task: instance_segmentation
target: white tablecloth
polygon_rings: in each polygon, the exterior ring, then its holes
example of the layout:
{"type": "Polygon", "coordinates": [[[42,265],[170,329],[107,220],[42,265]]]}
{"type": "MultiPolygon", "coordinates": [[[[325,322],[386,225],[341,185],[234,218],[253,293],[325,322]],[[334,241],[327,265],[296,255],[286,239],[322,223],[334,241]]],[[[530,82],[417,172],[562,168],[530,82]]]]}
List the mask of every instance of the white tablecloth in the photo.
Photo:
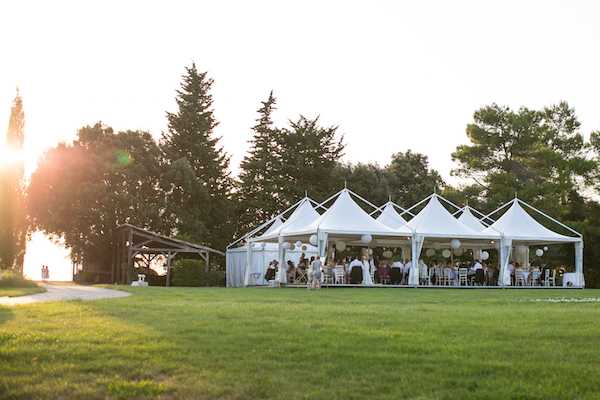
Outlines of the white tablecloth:
{"type": "Polygon", "coordinates": [[[563,287],[576,286],[578,286],[578,280],[577,273],[564,273],[563,276],[563,287]],[[571,285],[568,285],[570,281],[571,285]]]}

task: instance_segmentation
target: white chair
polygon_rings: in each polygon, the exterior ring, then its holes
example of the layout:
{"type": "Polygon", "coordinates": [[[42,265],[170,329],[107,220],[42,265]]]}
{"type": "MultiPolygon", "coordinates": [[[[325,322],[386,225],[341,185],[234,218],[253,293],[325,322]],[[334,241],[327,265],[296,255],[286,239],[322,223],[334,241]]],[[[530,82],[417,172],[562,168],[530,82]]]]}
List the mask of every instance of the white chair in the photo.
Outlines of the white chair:
{"type": "Polygon", "coordinates": [[[468,286],[468,270],[465,268],[460,268],[458,272],[459,280],[459,286],[468,286]]]}
{"type": "Polygon", "coordinates": [[[516,269],[515,272],[515,286],[526,286],[526,281],[524,273],[525,272],[521,269],[516,269]]]}
{"type": "Polygon", "coordinates": [[[555,279],[555,271],[550,269],[547,269],[545,272],[544,286],[556,286],[555,279]]]}
{"type": "Polygon", "coordinates": [[[539,283],[540,278],[541,274],[539,270],[535,269],[532,272],[531,270],[530,280],[529,284],[532,286],[537,286],[539,283]]]}
{"type": "Polygon", "coordinates": [[[457,282],[454,276],[454,271],[450,268],[446,268],[444,269],[444,273],[446,284],[446,285],[453,286],[457,283],[457,282]]]}
{"type": "Polygon", "coordinates": [[[251,287],[252,285],[256,286],[258,283],[258,279],[260,278],[261,274],[256,272],[255,273],[251,273],[249,276],[249,281],[248,283],[251,287]]]}
{"type": "Polygon", "coordinates": [[[323,283],[326,284],[333,284],[334,282],[334,278],[333,273],[331,268],[325,268],[323,272],[323,283]]]}
{"type": "Polygon", "coordinates": [[[334,280],[335,284],[345,284],[346,282],[346,277],[344,269],[342,266],[336,266],[334,270],[334,280]]]}
{"type": "Polygon", "coordinates": [[[419,266],[419,282],[421,285],[426,284],[428,285],[429,283],[429,278],[428,269],[426,265],[423,265],[419,266]]]}

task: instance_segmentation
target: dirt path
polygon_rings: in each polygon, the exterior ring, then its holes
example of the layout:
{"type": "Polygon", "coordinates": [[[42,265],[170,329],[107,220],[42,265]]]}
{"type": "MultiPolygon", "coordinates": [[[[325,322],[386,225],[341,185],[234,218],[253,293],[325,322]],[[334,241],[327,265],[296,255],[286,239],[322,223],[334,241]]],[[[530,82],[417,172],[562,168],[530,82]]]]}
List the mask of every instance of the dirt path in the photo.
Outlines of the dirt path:
{"type": "Polygon", "coordinates": [[[47,291],[43,293],[16,297],[0,297],[0,305],[11,305],[28,304],[40,302],[57,301],[80,299],[81,300],[91,300],[126,297],[131,293],[115,290],[89,286],[71,285],[63,285],[41,284],[47,291]]]}

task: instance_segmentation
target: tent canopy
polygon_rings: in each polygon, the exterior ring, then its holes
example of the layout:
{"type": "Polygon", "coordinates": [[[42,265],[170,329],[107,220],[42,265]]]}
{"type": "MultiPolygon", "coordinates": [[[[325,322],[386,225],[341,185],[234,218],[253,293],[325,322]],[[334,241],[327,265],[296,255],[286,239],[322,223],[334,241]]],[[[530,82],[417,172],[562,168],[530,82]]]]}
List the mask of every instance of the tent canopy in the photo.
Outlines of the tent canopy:
{"type": "Polygon", "coordinates": [[[281,228],[280,227],[284,224],[283,223],[282,219],[278,216],[269,227],[265,232],[263,235],[269,235],[281,228]]]}
{"type": "Polygon", "coordinates": [[[396,210],[394,205],[391,201],[386,203],[381,213],[376,220],[390,228],[391,228],[399,232],[404,233],[408,235],[412,234],[411,229],[407,226],[407,222],[396,210]]]}
{"type": "Polygon", "coordinates": [[[284,232],[286,236],[297,236],[315,234],[319,231],[331,234],[348,235],[357,235],[368,234],[382,236],[399,236],[399,233],[378,221],[373,218],[360,207],[351,197],[349,189],[344,189],[337,194],[337,198],[333,204],[326,212],[310,223],[302,227],[298,226],[296,230],[288,229],[284,232]]]}
{"type": "Polygon", "coordinates": [[[440,202],[437,194],[433,194],[424,208],[408,222],[408,226],[413,229],[416,233],[425,237],[434,238],[454,238],[477,239],[497,239],[501,237],[496,231],[488,232],[479,232],[467,226],[454,217],[440,202]]]}
{"type": "Polygon", "coordinates": [[[521,241],[539,243],[563,242],[568,243],[578,242],[582,240],[580,237],[572,237],[559,234],[545,227],[537,221],[521,207],[519,199],[515,198],[510,204],[510,208],[495,222],[487,228],[482,233],[501,232],[504,237],[517,241],[521,241]]]}
{"type": "Polygon", "coordinates": [[[468,227],[478,232],[482,232],[487,227],[481,223],[479,219],[476,218],[470,210],[471,209],[469,206],[465,206],[462,210],[462,214],[458,217],[458,221],[459,221],[468,227]]]}
{"type": "Polygon", "coordinates": [[[319,214],[313,207],[309,198],[305,198],[296,208],[287,220],[273,230],[270,229],[262,235],[252,240],[260,241],[277,239],[280,236],[287,236],[289,232],[294,232],[305,227],[314,221],[319,218],[319,214]]]}

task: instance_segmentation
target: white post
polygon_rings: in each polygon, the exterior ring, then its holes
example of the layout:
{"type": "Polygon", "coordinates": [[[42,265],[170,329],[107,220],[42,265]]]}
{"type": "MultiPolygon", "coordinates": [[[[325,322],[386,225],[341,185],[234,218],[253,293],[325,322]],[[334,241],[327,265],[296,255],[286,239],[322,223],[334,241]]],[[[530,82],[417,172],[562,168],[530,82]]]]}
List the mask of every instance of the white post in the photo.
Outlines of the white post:
{"type": "Polygon", "coordinates": [[[577,280],[576,285],[582,288],[585,287],[585,281],[583,271],[583,240],[574,243],[575,249],[575,267],[577,276],[577,280]]]}
{"type": "Polygon", "coordinates": [[[499,250],[500,254],[500,268],[498,280],[498,284],[501,286],[509,286],[511,282],[510,277],[510,273],[508,270],[508,264],[510,260],[512,249],[512,239],[502,238],[500,242],[499,250]]]}
{"type": "Polygon", "coordinates": [[[287,266],[285,263],[285,250],[282,245],[284,241],[284,239],[281,235],[278,240],[279,263],[279,283],[282,284],[286,284],[287,282],[287,276],[286,272],[287,266]]]}
{"type": "Polygon", "coordinates": [[[253,242],[249,241],[247,242],[246,261],[246,265],[243,284],[245,287],[249,286],[250,282],[250,276],[252,272],[252,252],[253,242]]]}
{"type": "Polygon", "coordinates": [[[419,282],[419,259],[423,244],[424,238],[422,235],[413,235],[413,238],[411,242],[411,259],[412,257],[411,268],[409,274],[408,284],[411,285],[417,286],[419,282]]]}

